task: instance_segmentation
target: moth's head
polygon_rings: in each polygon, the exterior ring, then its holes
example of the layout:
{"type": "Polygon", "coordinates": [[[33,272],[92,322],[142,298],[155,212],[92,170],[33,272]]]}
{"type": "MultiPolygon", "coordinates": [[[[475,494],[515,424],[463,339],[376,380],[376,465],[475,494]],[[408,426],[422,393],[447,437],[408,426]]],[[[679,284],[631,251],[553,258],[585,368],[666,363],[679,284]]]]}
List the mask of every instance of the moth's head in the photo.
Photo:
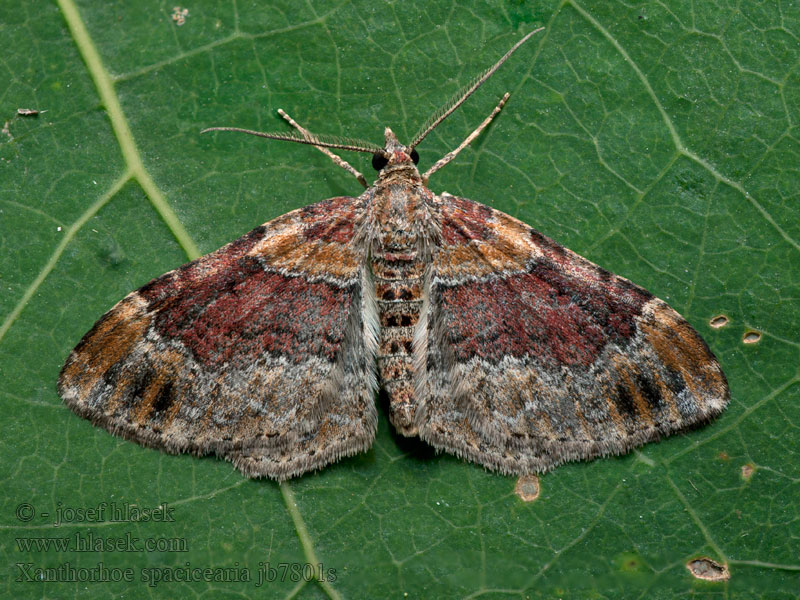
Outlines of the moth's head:
{"type": "Polygon", "coordinates": [[[416,166],[419,161],[419,156],[416,149],[407,147],[401,144],[390,128],[386,126],[385,131],[385,145],[382,151],[373,153],[372,161],[372,165],[375,170],[379,172],[379,178],[383,178],[398,171],[411,169],[418,174],[416,166]]]}

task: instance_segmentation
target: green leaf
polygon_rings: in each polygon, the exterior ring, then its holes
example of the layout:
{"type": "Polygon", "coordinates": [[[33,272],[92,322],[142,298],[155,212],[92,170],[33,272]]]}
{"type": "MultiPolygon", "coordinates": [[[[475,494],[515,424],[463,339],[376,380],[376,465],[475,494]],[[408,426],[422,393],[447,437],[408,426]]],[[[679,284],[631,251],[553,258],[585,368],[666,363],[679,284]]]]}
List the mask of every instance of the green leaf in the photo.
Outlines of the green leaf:
{"type": "MultiPolygon", "coordinates": [[[[2,596],[19,598],[338,597],[630,598],[719,597],[789,599],[800,589],[800,459],[800,360],[800,228],[797,124],[800,120],[800,9],[790,2],[720,3],[579,0],[491,3],[373,2],[192,2],[180,26],[169,3],[61,1],[57,4],[0,3],[2,105],[0,143],[0,358],[3,422],[0,438],[2,596]],[[279,131],[278,107],[315,132],[381,141],[385,125],[407,140],[431,112],[529,30],[546,27],[419,147],[423,168],[453,148],[486,116],[506,90],[512,98],[488,131],[431,181],[432,190],[464,195],[515,215],[586,257],[646,287],[685,315],[716,352],[730,381],[733,402],[718,422],[623,456],[567,465],[541,477],[541,495],[527,504],[514,494],[515,481],[395,436],[382,413],[379,432],[371,451],[283,485],[244,479],[223,460],[167,455],[119,439],[73,415],[56,396],[55,382],[66,355],[99,316],[129,291],[197,254],[209,252],[283,212],[336,195],[361,193],[357,181],[308,146],[198,131],[218,124],[279,131]],[[703,555],[729,567],[730,580],[716,583],[693,579],[685,563],[703,555]],[[159,520],[114,521],[116,511],[160,507],[159,520]],[[106,544],[104,552],[77,552],[76,537],[106,544]],[[303,581],[305,562],[327,581],[303,581]],[[43,111],[36,117],[15,115],[19,106],[43,111]],[[749,330],[761,333],[758,343],[742,343],[749,330]],[[718,314],[729,318],[724,328],[709,326],[718,314]],[[26,579],[40,567],[48,581],[26,579]],[[268,582],[256,586],[264,565],[268,582]]],[[[369,155],[346,155],[356,166],[370,177],[369,155]]]]}

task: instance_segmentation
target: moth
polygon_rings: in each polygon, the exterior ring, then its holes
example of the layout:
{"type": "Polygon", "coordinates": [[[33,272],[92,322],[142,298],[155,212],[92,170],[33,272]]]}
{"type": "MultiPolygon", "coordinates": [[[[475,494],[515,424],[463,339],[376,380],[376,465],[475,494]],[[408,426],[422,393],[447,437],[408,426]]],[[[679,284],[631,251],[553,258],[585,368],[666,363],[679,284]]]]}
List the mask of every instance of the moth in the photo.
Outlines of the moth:
{"type": "Polygon", "coordinates": [[[377,429],[376,393],[380,384],[389,398],[389,420],[401,435],[417,436],[434,447],[508,475],[541,472],[568,461],[623,453],[638,445],[708,421],[723,411],[730,397],[727,382],[718,362],[701,337],[674,309],[642,288],[595,265],[509,215],[471,200],[429,190],[427,179],[464,149],[501,110],[509,94],[463,143],[420,175],[416,146],[479,87],[538,29],[522,38],[501,59],[466,86],[423,124],[418,134],[405,146],[387,126],[384,144],[312,134],[279,110],[296,131],[273,134],[220,126],[205,131],[238,131],[315,146],[356,177],[367,189],[357,197],[335,197],[280,216],[214,252],[167,273],[126,296],[96,323],[70,354],[59,376],[58,391],[72,411],[115,434],[172,453],[216,454],[232,462],[245,476],[285,480],[370,448],[377,429]],[[369,186],[363,175],[329,149],[371,153],[378,180],[369,186]]]}

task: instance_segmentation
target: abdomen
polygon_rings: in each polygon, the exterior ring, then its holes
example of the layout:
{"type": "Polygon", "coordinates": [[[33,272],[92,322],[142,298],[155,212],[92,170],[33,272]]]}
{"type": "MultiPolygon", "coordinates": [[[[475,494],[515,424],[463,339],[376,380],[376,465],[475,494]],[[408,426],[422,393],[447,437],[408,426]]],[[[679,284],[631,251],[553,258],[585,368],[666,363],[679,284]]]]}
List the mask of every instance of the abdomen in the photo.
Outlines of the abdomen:
{"type": "Polygon", "coordinates": [[[377,357],[379,376],[390,401],[390,420],[397,431],[407,436],[415,436],[417,432],[414,422],[416,403],[414,391],[413,345],[414,329],[419,320],[422,307],[425,264],[418,259],[416,250],[404,252],[383,252],[373,257],[371,263],[381,324],[377,357]]]}

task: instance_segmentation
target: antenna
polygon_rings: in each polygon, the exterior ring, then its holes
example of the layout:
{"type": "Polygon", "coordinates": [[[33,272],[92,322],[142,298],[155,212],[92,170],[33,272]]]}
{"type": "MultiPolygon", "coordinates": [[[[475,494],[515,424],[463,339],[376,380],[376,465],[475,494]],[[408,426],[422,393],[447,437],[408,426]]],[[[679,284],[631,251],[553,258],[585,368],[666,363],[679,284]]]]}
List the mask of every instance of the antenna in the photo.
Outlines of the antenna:
{"type": "Polygon", "coordinates": [[[212,131],[228,131],[239,132],[266,138],[308,144],[318,147],[335,148],[360,152],[385,154],[384,149],[376,144],[362,140],[336,136],[315,134],[307,131],[303,133],[287,132],[263,132],[235,127],[212,127],[203,130],[200,134],[212,131]]]}
{"type": "Polygon", "coordinates": [[[423,125],[409,146],[407,147],[409,151],[414,148],[436,127],[448,116],[453,112],[488,79],[491,75],[495,73],[504,62],[523,44],[534,35],[545,28],[541,27],[526,35],[519,41],[502,57],[492,66],[485,71],[460,90],[446,103],[432,115],[423,125]]]}

